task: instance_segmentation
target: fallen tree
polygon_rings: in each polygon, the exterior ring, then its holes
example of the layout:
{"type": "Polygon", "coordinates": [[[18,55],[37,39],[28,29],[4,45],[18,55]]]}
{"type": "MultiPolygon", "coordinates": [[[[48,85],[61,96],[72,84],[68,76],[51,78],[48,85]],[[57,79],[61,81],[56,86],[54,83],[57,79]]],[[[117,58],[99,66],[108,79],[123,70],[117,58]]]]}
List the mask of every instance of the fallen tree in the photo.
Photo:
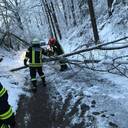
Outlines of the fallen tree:
{"type": "MultiPolygon", "coordinates": [[[[128,47],[128,43],[127,45],[123,45],[119,47],[120,46],[116,47],[107,47],[105,48],[104,46],[116,43],[117,42],[127,39],[128,39],[128,37],[122,37],[124,38],[120,38],[120,39],[105,43],[96,45],[91,47],[76,51],[75,51],[71,53],[65,54],[58,57],[67,57],[71,56],[85,52],[91,51],[94,50],[99,50],[97,49],[102,50],[114,50],[118,49],[127,48],[128,47]]],[[[126,43],[126,42],[125,41],[125,43],[126,43]]]]}
{"type": "MultiPolygon", "coordinates": [[[[43,62],[46,63],[44,62],[56,61],[60,61],[60,60],[64,62],[65,63],[66,63],[77,66],[82,68],[86,68],[91,70],[96,71],[110,72],[113,73],[111,72],[115,70],[119,72],[120,72],[121,75],[126,74],[122,72],[119,68],[119,67],[123,65],[127,65],[128,63],[128,61],[127,60],[123,60],[123,58],[127,58],[128,56],[128,55],[123,56],[119,56],[115,58],[107,60],[100,60],[100,59],[98,60],[93,58],[89,59],[86,59],[85,55],[84,55],[80,53],[90,52],[96,50],[101,50],[99,51],[106,50],[104,51],[117,50],[127,48],[128,48],[128,46],[127,42],[122,42],[121,45],[117,44],[116,43],[120,41],[128,39],[128,37],[125,37],[123,38],[109,42],[96,45],[97,46],[92,46],[88,48],[85,48],[69,53],[58,56],[47,57],[43,58],[43,62]],[[110,65],[108,66],[110,67],[104,70],[98,69],[97,65],[95,66],[94,64],[104,65],[106,66],[110,65]],[[73,56],[76,55],[80,55],[84,58],[80,60],[76,59],[70,59],[69,57],[73,56]],[[114,44],[114,46],[109,46],[110,44],[114,44]],[[87,65],[90,64],[94,66],[87,65]]],[[[13,72],[13,71],[17,71],[21,69],[28,68],[24,66],[10,70],[13,72]]]]}

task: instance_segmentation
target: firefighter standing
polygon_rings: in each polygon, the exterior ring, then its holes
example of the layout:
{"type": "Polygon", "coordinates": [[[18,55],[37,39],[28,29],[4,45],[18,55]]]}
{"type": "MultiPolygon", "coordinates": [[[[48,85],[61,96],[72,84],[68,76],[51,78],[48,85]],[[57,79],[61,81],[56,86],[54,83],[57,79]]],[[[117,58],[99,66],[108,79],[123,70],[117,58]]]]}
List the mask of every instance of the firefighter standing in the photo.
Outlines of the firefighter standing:
{"type": "Polygon", "coordinates": [[[30,72],[31,80],[33,85],[32,90],[35,91],[36,91],[37,87],[36,73],[37,71],[40,76],[42,80],[44,86],[46,86],[45,77],[45,76],[42,70],[42,63],[43,65],[42,59],[42,55],[47,55],[47,53],[44,49],[40,47],[40,43],[38,39],[34,38],[36,39],[33,39],[32,44],[33,45],[29,47],[26,53],[26,55],[24,60],[24,64],[26,67],[27,65],[28,67],[27,62],[29,59],[29,64],[30,72]]]}
{"type": "MultiPolygon", "coordinates": [[[[52,52],[53,50],[53,54],[60,55],[64,54],[64,52],[62,48],[56,39],[52,37],[51,39],[50,37],[48,44],[51,50],[52,52]]],[[[67,64],[63,63],[65,62],[59,61],[61,69],[60,67],[60,71],[68,70],[66,69],[68,68],[67,64]]]]}
{"type": "Polygon", "coordinates": [[[12,108],[8,103],[8,95],[7,90],[3,87],[1,83],[0,84],[0,128],[14,128],[15,126],[15,118],[14,114],[12,110],[12,108]]]}

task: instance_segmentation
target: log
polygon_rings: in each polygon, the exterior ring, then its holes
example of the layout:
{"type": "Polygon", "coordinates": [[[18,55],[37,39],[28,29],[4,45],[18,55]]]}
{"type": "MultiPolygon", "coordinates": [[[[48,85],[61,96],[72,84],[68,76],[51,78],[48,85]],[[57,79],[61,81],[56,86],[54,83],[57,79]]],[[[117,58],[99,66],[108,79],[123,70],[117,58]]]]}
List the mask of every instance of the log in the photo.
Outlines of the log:
{"type": "MultiPolygon", "coordinates": [[[[44,58],[43,59],[43,63],[46,62],[54,61],[61,60],[66,61],[65,58],[52,57],[46,57],[44,58]]],[[[29,66],[29,64],[27,68],[27,66],[23,66],[16,68],[10,70],[10,72],[13,72],[18,71],[22,69],[28,68],[29,66]]]]}
{"type": "Polygon", "coordinates": [[[18,71],[19,70],[24,69],[29,67],[25,66],[20,66],[22,67],[15,68],[10,70],[10,72],[18,71]]]}
{"type": "MultiPolygon", "coordinates": [[[[67,57],[71,56],[85,52],[87,52],[93,50],[99,49],[100,50],[113,50],[120,49],[128,47],[127,43],[126,45],[125,45],[113,47],[104,47],[104,46],[115,43],[115,42],[119,42],[119,41],[127,39],[128,37],[124,37],[124,38],[117,39],[117,40],[101,44],[98,44],[98,45],[87,48],[73,52],[65,54],[64,54],[57,56],[49,57],[45,57],[43,58],[43,62],[57,61],[57,60],[61,61],[65,63],[71,63],[71,60],[67,59],[67,57]]],[[[100,60],[83,60],[85,61],[80,61],[78,62],[83,62],[84,64],[87,63],[98,63],[102,61],[100,60]]],[[[26,66],[24,66],[10,70],[12,72],[27,68],[26,66]]],[[[122,62],[118,61],[115,61],[114,64],[128,64],[128,62],[126,61],[120,61],[122,62]]],[[[103,62],[103,64],[111,64],[109,63],[113,64],[113,60],[112,62],[108,61],[107,62],[103,62]]]]}

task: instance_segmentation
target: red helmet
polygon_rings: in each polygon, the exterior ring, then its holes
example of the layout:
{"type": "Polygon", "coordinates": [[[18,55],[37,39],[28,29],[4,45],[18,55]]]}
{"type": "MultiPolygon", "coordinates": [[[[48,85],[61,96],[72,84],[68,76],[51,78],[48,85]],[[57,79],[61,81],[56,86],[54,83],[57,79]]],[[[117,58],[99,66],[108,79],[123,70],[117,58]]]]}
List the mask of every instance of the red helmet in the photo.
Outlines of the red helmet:
{"type": "Polygon", "coordinates": [[[52,37],[51,39],[50,37],[48,44],[50,45],[54,45],[56,43],[56,39],[52,37]]]}

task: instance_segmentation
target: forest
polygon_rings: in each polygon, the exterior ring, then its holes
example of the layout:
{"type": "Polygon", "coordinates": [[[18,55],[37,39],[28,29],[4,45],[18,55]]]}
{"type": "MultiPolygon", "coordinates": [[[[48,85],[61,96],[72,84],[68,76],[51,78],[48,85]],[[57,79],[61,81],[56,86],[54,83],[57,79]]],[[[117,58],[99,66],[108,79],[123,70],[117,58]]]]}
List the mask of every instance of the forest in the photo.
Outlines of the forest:
{"type": "MultiPolygon", "coordinates": [[[[0,82],[7,91],[9,96],[8,101],[12,107],[15,117],[15,128],[38,128],[36,127],[47,128],[127,128],[128,122],[128,100],[128,88],[127,84],[128,80],[128,51],[128,0],[0,0],[0,82]],[[39,55],[35,55],[39,50],[37,46],[45,52],[40,53],[40,60],[41,68],[38,73],[38,67],[31,66],[32,64],[36,64],[35,60],[31,62],[35,56],[35,58],[39,55]],[[36,92],[31,91],[35,80],[36,82],[36,92]],[[43,82],[45,77],[46,87],[42,86],[41,78],[43,82]],[[32,76],[32,68],[35,69],[35,77],[32,76]],[[35,46],[35,53],[29,50],[35,46]],[[39,73],[43,70],[43,74],[39,73]]],[[[6,128],[14,128],[9,123],[6,128]]],[[[0,117],[0,128],[3,128],[1,124],[1,114],[0,117]]]]}

